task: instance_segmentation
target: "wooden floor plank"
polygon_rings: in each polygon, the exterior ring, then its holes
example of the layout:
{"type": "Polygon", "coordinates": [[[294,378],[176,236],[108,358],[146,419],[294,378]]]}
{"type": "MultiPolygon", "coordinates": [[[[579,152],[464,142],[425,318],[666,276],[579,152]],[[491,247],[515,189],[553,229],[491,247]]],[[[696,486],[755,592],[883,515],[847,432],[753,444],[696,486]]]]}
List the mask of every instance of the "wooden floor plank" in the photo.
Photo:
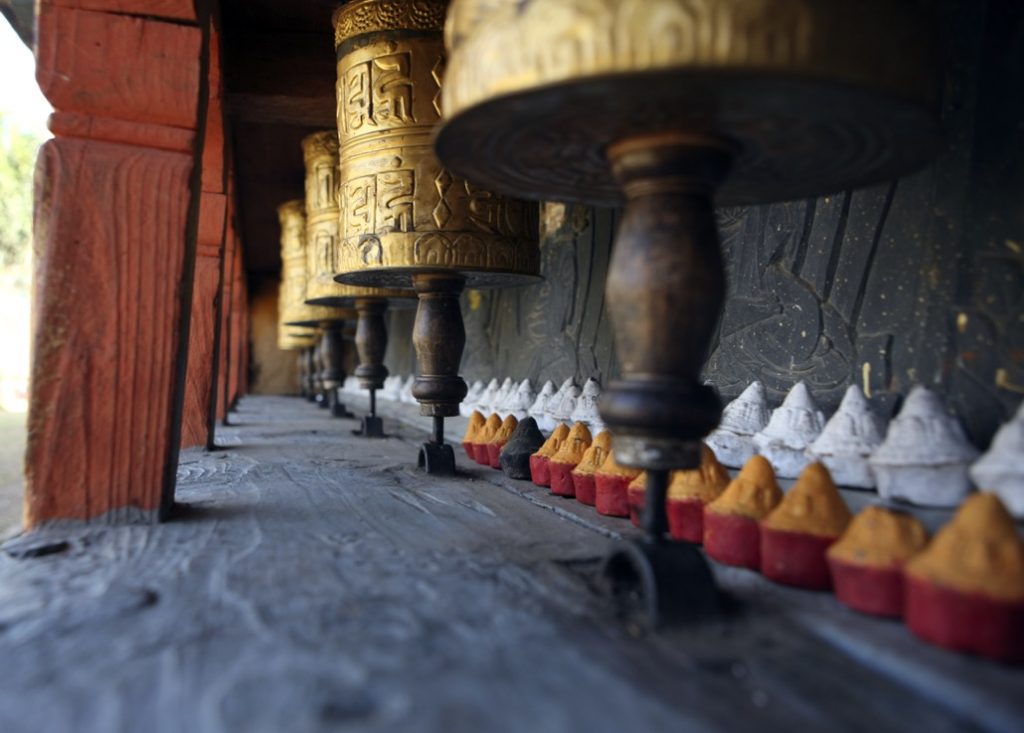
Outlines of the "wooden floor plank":
{"type": "Polygon", "coordinates": [[[476,466],[455,479],[430,479],[412,469],[418,432],[391,420],[392,439],[366,442],[351,436],[352,421],[336,420],[297,398],[247,398],[217,439],[230,447],[219,452],[183,451],[179,471],[179,516],[165,525],[112,527],[66,524],[12,541],[0,559],[0,731],[325,731],[334,730],[519,731],[750,730],[866,730],[1020,730],[1024,706],[1013,694],[1024,682],[1021,673],[924,647],[900,627],[848,614],[830,596],[779,589],[751,573],[716,568],[720,581],[739,606],[730,616],[671,635],[634,639],[617,624],[593,587],[598,561],[613,535],[632,533],[631,527],[476,466]],[[925,669],[940,685],[919,685],[925,669]]]}

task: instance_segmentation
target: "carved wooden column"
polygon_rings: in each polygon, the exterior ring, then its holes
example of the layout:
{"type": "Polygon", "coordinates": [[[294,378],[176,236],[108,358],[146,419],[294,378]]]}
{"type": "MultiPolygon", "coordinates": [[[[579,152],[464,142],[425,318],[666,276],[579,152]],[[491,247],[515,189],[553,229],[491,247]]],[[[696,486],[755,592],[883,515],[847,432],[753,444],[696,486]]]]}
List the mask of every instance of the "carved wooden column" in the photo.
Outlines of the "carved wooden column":
{"type": "Polygon", "coordinates": [[[220,289],[220,308],[219,312],[220,332],[218,342],[218,359],[216,405],[216,418],[223,424],[228,424],[230,377],[233,362],[231,346],[233,331],[231,318],[235,280],[233,276],[235,261],[239,256],[240,242],[236,226],[234,201],[229,194],[228,219],[220,289]]]}
{"type": "Polygon", "coordinates": [[[195,24],[193,3],[170,0],[159,2],[44,0],[37,5],[37,79],[55,110],[49,125],[55,136],[40,149],[36,173],[35,241],[36,257],[32,379],[26,469],[25,523],[30,527],[56,519],[150,520],[165,516],[172,505],[184,383],[185,335],[191,300],[192,261],[199,220],[199,190],[195,150],[204,115],[204,33],[195,24]]]}
{"type": "Polygon", "coordinates": [[[202,187],[189,336],[189,351],[182,422],[181,447],[203,446],[211,450],[214,446],[214,428],[216,403],[215,376],[218,363],[217,353],[220,330],[218,326],[219,302],[227,219],[227,183],[228,173],[224,151],[224,126],[219,35],[216,27],[211,22],[210,35],[210,61],[208,77],[207,114],[202,162],[202,187]]]}
{"type": "Polygon", "coordinates": [[[227,377],[228,385],[225,397],[227,410],[233,410],[242,393],[243,372],[248,366],[244,356],[248,337],[248,330],[245,318],[248,306],[242,249],[239,247],[234,258],[230,275],[231,280],[230,325],[229,359],[228,363],[230,371],[227,377]]]}

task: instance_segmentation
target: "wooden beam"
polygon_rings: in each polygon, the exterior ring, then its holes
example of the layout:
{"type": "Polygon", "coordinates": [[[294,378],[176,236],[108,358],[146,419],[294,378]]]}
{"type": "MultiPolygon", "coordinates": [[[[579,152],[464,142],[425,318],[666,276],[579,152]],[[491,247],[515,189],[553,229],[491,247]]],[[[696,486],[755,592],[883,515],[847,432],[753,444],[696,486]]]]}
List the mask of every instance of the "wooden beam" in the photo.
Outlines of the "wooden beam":
{"type": "Polygon", "coordinates": [[[242,31],[234,34],[228,39],[225,61],[225,76],[230,115],[239,121],[273,124],[289,124],[313,127],[333,127],[336,123],[335,79],[336,67],[332,31],[328,24],[320,33],[242,31]]]}
{"type": "Polygon", "coordinates": [[[35,223],[36,261],[32,377],[26,469],[25,519],[29,528],[57,519],[154,519],[164,516],[172,503],[179,424],[193,250],[198,227],[198,178],[195,174],[197,130],[202,127],[203,32],[194,26],[67,7],[45,0],[38,9],[37,79],[56,112],[51,127],[56,136],[42,147],[37,164],[35,223]]]}
{"type": "Polygon", "coordinates": [[[219,296],[223,271],[223,260],[227,227],[228,201],[224,127],[223,96],[219,29],[211,22],[210,37],[210,61],[208,73],[208,105],[202,161],[200,213],[192,296],[188,364],[186,376],[180,443],[182,447],[200,446],[213,449],[214,441],[215,374],[218,367],[217,351],[220,334],[218,318],[221,306],[219,296]]]}

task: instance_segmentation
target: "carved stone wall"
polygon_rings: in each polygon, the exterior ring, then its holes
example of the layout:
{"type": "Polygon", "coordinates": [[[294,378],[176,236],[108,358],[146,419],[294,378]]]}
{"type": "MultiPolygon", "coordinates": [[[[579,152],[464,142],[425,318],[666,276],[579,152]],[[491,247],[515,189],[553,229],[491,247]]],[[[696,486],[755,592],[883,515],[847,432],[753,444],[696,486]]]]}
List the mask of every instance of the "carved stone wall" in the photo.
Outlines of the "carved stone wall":
{"type": "MultiPolygon", "coordinates": [[[[718,211],[729,279],[728,302],[706,367],[706,377],[729,399],[753,379],[762,379],[776,404],[797,380],[805,379],[825,410],[834,410],[847,384],[861,384],[881,413],[891,413],[914,383],[928,384],[940,391],[965,423],[974,442],[983,447],[1024,395],[1024,149],[1024,96],[1015,91],[1024,88],[1024,8],[1010,0],[977,2],[938,2],[945,41],[946,77],[943,118],[948,147],[933,165],[918,174],[883,185],[806,201],[718,211]]],[[[597,377],[605,384],[617,371],[604,306],[604,283],[617,214],[608,210],[548,203],[542,210],[542,284],[522,289],[468,292],[463,299],[468,341],[462,372],[468,380],[507,376],[536,380],[597,377]]],[[[412,373],[411,314],[394,315],[388,366],[396,373],[412,373]]]]}

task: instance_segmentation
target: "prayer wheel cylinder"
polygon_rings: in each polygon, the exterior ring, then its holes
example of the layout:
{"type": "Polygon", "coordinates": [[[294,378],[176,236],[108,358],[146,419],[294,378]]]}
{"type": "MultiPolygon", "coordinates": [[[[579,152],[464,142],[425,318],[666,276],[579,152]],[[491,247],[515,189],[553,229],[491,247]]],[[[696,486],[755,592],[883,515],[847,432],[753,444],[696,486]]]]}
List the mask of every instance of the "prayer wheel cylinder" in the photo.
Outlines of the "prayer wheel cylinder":
{"type": "MultiPolygon", "coordinates": [[[[357,313],[356,344],[360,362],[355,372],[362,388],[372,391],[383,388],[383,381],[388,375],[383,359],[387,341],[385,314],[389,305],[401,308],[415,306],[416,292],[395,288],[376,288],[338,283],[334,278],[339,256],[339,150],[337,129],[315,132],[303,139],[302,146],[306,172],[305,184],[306,242],[307,272],[306,303],[312,305],[343,307],[355,306],[357,313]]],[[[371,405],[375,408],[375,400],[371,394],[371,405]]]]}
{"type": "Polygon", "coordinates": [[[421,298],[413,337],[421,369],[412,390],[424,414],[439,418],[456,415],[467,386],[457,374],[465,339],[458,299],[465,287],[497,287],[527,284],[538,280],[539,264],[537,206],[497,195],[452,174],[441,165],[433,151],[432,134],[440,118],[441,83],[446,63],[442,29],[448,2],[444,0],[389,1],[359,0],[343,5],[334,15],[341,181],[338,280],[350,284],[414,288],[421,298]]]}
{"type": "Polygon", "coordinates": [[[304,200],[292,200],[279,206],[278,211],[281,228],[282,285],[279,305],[285,325],[320,329],[322,335],[315,349],[315,357],[317,391],[323,393],[325,406],[330,406],[335,415],[344,416],[348,414],[337,400],[337,391],[344,379],[344,349],[343,332],[345,321],[357,317],[353,309],[307,304],[307,289],[309,281],[307,249],[307,226],[304,200]]]}

